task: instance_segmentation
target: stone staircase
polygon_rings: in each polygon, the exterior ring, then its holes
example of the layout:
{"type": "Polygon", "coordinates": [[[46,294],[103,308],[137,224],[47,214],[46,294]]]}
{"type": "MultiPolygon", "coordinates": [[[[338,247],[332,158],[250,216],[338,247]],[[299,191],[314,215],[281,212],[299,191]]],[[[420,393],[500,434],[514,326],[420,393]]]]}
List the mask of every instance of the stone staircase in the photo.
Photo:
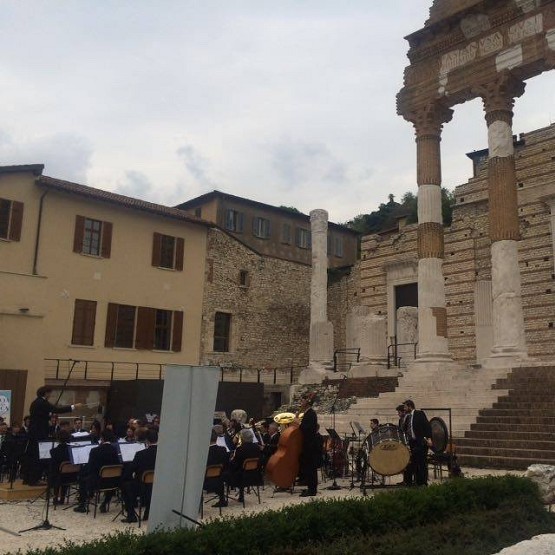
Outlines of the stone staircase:
{"type": "MultiPolygon", "coordinates": [[[[383,423],[397,423],[396,407],[409,397],[415,401],[417,408],[425,408],[429,418],[436,416],[442,418],[451,429],[453,437],[463,437],[465,433],[476,420],[479,411],[485,407],[491,407],[500,396],[509,392],[499,388],[498,379],[505,378],[509,372],[508,368],[491,369],[464,367],[453,364],[447,365],[433,364],[427,365],[418,365],[409,367],[398,380],[398,387],[393,391],[387,391],[374,398],[360,398],[346,411],[335,415],[335,428],[341,434],[352,434],[351,421],[359,421],[364,428],[369,428],[370,418],[377,418],[383,423]],[[449,420],[449,411],[451,415],[451,424],[449,420]],[[496,389],[492,388],[497,383],[496,389]]],[[[326,428],[333,425],[332,415],[319,413],[319,423],[326,428]]]]}
{"type": "Polygon", "coordinates": [[[505,377],[498,379],[492,390],[503,393],[491,408],[481,409],[475,423],[471,424],[470,430],[465,432],[464,437],[456,440],[457,451],[461,465],[466,466],[525,469],[531,464],[540,463],[555,465],[555,366],[550,366],[517,368],[505,377]]]}
{"type": "Polygon", "coordinates": [[[361,377],[359,378],[350,378],[343,380],[332,379],[324,380],[323,385],[328,384],[338,388],[338,397],[343,399],[351,397],[364,398],[370,398],[377,397],[382,393],[395,391],[398,385],[399,381],[397,377],[361,377]]]}

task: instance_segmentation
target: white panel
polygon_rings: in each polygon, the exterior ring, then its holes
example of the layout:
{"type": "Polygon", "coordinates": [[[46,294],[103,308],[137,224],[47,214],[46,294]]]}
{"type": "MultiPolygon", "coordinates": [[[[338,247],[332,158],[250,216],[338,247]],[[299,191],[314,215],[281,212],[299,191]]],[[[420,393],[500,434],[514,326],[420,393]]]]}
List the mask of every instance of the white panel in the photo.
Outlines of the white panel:
{"type": "Polygon", "coordinates": [[[497,157],[507,157],[513,155],[514,149],[512,135],[512,128],[507,122],[498,120],[492,123],[488,128],[488,140],[489,156],[490,158],[497,157]]]}
{"type": "Polygon", "coordinates": [[[215,367],[168,366],[165,370],[165,374],[160,433],[150,514],[147,531],[154,531],[157,527],[170,528],[194,526],[192,522],[172,512],[176,510],[192,519],[197,520],[205,471],[219,379],[219,369],[215,367]]]}

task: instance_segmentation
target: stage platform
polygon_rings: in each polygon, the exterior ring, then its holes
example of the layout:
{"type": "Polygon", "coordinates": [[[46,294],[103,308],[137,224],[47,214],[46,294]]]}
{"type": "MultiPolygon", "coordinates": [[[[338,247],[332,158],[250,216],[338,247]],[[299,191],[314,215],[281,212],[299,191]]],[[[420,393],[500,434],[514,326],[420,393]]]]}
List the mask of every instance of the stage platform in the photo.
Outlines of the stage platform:
{"type": "Polygon", "coordinates": [[[0,482],[0,500],[7,501],[12,501],[30,499],[36,498],[45,493],[46,489],[46,485],[40,485],[34,486],[24,485],[21,480],[16,480],[13,484],[13,489],[11,486],[10,482],[0,482]]]}

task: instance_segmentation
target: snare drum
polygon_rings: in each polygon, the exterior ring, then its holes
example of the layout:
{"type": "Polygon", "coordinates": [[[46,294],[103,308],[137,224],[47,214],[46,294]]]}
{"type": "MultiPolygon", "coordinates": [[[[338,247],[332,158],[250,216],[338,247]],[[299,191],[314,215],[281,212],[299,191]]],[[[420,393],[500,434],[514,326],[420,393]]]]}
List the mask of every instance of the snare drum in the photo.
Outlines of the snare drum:
{"type": "Polygon", "coordinates": [[[407,466],[410,460],[410,452],[406,445],[405,437],[402,431],[394,424],[385,424],[378,427],[378,429],[370,435],[371,449],[369,453],[369,463],[371,468],[378,474],[385,476],[389,476],[401,473],[407,466]]]}

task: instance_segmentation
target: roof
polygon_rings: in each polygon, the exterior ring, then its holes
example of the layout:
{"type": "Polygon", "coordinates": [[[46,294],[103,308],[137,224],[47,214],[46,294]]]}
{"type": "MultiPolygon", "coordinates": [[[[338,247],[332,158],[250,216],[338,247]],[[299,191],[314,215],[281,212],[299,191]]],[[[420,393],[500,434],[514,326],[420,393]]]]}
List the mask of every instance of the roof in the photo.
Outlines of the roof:
{"type": "Polygon", "coordinates": [[[37,185],[65,193],[78,195],[89,199],[108,203],[122,207],[189,222],[190,223],[203,225],[209,227],[213,227],[212,223],[197,217],[188,214],[178,209],[157,204],[91,187],[45,176],[40,176],[37,180],[37,185]]]}
{"type": "MultiPolygon", "coordinates": [[[[267,204],[216,190],[214,190],[179,204],[175,207],[182,210],[190,209],[204,204],[216,198],[233,201],[238,203],[260,208],[266,210],[293,217],[309,222],[310,216],[301,212],[295,212],[289,209],[267,204]]],[[[328,226],[337,230],[346,231],[358,236],[360,233],[343,225],[337,224],[332,222],[328,222],[328,226]]]]}
{"type": "Polygon", "coordinates": [[[33,164],[29,165],[20,165],[0,166],[0,174],[14,173],[31,172],[37,176],[41,175],[44,168],[44,164],[33,164]]]}

